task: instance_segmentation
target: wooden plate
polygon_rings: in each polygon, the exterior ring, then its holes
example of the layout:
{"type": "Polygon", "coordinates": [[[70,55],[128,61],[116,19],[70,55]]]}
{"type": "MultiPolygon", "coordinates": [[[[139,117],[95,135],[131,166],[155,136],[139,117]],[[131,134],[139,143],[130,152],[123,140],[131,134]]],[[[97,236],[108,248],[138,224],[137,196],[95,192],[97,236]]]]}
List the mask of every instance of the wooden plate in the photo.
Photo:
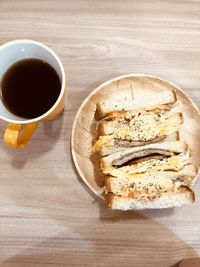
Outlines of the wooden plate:
{"type": "Polygon", "coordinates": [[[184,123],[181,127],[180,132],[180,138],[186,141],[192,150],[192,155],[191,160],[199,169],[200,165],[200,114],[197,107],[189,97],[176,85],[168,81],[155,76],[138,74],[131,74],[118,77],[110,80],[104,83],[94,90],[84,101],[80,107],[75,118],[72,131],[71,147],[73,159],[77,170],[82,179],[95,194],[97,194],[102,185],[102,177],[98,167],[98,160],[97,156],[92,155],[92,140],[94,139],[96,130],[96,123],[94,119],[94,115],[96,107],[96,103],[109,99],[122,100],[120,99],[141,98],[147,95],[156,97],[156,93],[159,92],[169,90],[175,90],[177,94],[177,98],[183,103],[180,107],[184,117],[184,123]]]}

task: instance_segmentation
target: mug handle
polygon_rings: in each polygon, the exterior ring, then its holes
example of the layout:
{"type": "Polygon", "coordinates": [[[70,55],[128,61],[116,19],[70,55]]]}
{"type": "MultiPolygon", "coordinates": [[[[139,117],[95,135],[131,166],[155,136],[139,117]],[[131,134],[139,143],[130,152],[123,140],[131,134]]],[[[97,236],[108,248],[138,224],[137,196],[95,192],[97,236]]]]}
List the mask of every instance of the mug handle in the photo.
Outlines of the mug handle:
{"type": "Polygon", "coordinates": [[[25,146],[31,138],[34,133],[36,129],[38,124],[36,123],[32,123],[25,125],[25,126],[22,130],[22,126],[24,125],[19,124],[9,123],[4,135],[4,143],[14,148],[16,148],[20,149],[25,147],[25,146]]]}

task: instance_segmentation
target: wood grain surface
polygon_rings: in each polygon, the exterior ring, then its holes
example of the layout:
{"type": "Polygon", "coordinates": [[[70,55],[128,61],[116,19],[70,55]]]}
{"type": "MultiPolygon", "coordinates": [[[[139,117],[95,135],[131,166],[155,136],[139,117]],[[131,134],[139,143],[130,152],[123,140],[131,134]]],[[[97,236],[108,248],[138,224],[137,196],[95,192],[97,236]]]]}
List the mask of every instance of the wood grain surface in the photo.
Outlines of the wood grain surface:
{"type": "Polygon", "coordinates": [[[68,88],[65,112],[54,121],[41,124],[28,147],[21,151],[12,150],[3,144],[2,139],[6,126],[5,122],[0,123],[1,145],[0,163],[0,266],[18,267],[53,266],[105,266],[168,267],[173,266],[183,258],[197,257],[200,253],[200,178],[195,187],[197,194],[197,202],[193,205],[180,208],[140,212],[121,212],[108,210],[102,201],[96,198],[78,177],[72,161],[70,150],[70,136],[73,122],[77,109],[88,94],[101,83],[116,76],[131,73],[143,73],[157,75],[176,83],[187,92],[200,108],[200,1],[153,1],[99,0],[95,1],[49,0],[0,0],[0,44],[14,39],[25,38],[41,41],[53,48],[63,62],[66,73],[68,88]]]}

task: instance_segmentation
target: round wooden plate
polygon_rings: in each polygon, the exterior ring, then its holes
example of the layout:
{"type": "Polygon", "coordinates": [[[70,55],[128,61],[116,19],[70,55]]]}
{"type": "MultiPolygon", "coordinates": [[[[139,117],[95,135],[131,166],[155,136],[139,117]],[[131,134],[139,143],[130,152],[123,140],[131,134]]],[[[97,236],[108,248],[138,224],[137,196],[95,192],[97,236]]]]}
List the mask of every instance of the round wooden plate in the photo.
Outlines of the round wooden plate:
{"type": "Polygon", "coordinates": [[[95,89],[83,102],[78,111],[73,125],[71,141],[72,156],[77,170],[82,179],[96,195],[102,186],[102,178],[98,164],[98,157],[92,154],[92,141],[95,137],[96,133],[96,123],[94,116],[97,102],[101,102],[108,99],[118,100],[125,99],[141,98],[145,95],[153,96],[157,97],[155,93],[168,90],[175,90],[177,94],[177,98],[181,101],[180,109],[183,114],[184,119],[184,123],[181,127],[180,132],[180,138],[186,141],[192,150],[192,155],[191,160],[199,169],[200,165],[200,114],[198,108],[188,96],[176,85],[168,81],[155,76],[139,74],[129,74],[112,79],[104,83],[95,89]]]}

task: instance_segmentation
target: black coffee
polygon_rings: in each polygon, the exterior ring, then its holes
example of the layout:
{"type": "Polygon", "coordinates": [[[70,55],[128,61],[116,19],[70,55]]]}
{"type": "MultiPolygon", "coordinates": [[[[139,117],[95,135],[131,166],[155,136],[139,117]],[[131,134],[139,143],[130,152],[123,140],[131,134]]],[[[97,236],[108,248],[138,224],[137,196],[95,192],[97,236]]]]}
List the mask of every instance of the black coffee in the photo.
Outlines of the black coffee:
{"type": "Polygon", "coordinates": [[[48,63],[38,59],[24,59],[13,64],[5,73],[1,81],[1,88],[2,98],[3,102],[7,109],[15,115],[25,118],[30,119],[35,118],[43,114],[49,110],[57,100],[61,90],[61,83],[57,73],[52,66],[48,64],[48,63]]]}

